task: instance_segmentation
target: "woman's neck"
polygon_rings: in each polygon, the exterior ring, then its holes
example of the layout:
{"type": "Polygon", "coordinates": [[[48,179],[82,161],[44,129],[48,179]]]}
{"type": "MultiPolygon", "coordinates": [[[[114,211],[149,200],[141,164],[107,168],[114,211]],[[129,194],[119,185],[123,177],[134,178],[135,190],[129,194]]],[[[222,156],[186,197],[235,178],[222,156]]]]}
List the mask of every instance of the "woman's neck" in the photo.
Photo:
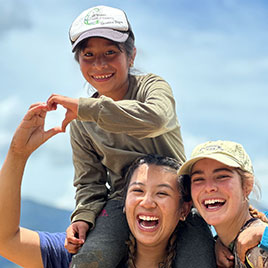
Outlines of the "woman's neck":
{"type": "Polygon", "coordinates": [[[150,247],[143,245],[141,245],[137,244],[137,251],[135,265],[138,268],[158,268],[160,263],[164,261],[166,254],[166,246],[163,247],[162,245],[155,247],[150,247]]]}
{"type": "Polygon", "coordinates": [[[249,208],[245,209],[243,213],[240,214],[232,220],[226,223],[226,222],[223,223],[214,227],[217,233],[217,234],[221,240],[221,241],[224,245],[228,247],[231,242],[235,239],[238,234],[240,230],[243,226],[251,217],[251,216],[248,209],[249,208]]]}

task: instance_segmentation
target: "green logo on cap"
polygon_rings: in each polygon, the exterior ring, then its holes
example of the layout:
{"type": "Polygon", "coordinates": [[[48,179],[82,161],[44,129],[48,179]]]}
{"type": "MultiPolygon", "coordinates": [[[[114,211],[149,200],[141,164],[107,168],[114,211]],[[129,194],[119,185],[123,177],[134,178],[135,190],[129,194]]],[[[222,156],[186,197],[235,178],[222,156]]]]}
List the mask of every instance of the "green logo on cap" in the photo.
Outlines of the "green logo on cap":
{"type": "Polygon", "coordinates": [[[84,24],[89,25],[95,25],[100,23],[99,19],[98,18],[98,14],[100,10],[99,8],[95,8],[89,12],[84,18],[84,24]]]}

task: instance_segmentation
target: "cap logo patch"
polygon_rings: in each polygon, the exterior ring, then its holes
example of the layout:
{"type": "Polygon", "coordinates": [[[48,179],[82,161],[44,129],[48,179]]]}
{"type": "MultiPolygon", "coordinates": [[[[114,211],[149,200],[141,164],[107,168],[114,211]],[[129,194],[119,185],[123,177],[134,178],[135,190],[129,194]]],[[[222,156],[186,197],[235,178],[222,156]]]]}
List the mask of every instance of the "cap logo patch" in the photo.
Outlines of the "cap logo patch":
{"type": "Polygon", "coordinates": [[[221,151],[223,151],[223,148],[221,146],[217,145],[210,145],[203,148],[200,148],[200,152],[204,153],[205,152],[221,151]]]}
{"type": "Polygon", "coordinates": [[[120,21],[114,18],[115,17],[108,16],[104,13],[101,13],[101,9],[97,8],[94,9],[89,11],[87,15],[84,18],[84,24],[87,25],[97,25],[99,24],[104,26],[107,25],[111,24],[112,25],[119,24],[117,25],[123,24],[123,21],[120,21]]]}

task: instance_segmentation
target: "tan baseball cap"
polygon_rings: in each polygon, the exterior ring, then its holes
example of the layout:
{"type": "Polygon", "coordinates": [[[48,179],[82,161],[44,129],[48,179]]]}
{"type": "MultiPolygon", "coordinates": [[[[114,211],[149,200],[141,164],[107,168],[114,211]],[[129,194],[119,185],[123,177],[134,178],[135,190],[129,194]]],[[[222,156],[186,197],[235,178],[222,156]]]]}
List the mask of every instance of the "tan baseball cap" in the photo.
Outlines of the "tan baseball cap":
{"type": "Polygon", "coordinates": [[[213,159],[218,161],[228,166],[232,167],[236,167],[241,169],[254,175],[253,167],[250,159],[248,155],[241,144],[235,142],[218,140],[219,141],[212,141],[206,142],[196,146],[191,155],[190,159],[183,164],[179,170],[179,175],[191,175],[191,170],[194,164],[198,161],[205,158],[213,159]]]}
{"type": "Polygon", "coordinates": [[[69,33],[69,37],[72,44],[72,49],[73,53],[78,44],[83,40],[90,37],[103,37],[113,41],[120,42],[125,42],[130,34],[134,40],[134,35],[126,15],[124,11],[120,9],[107,6],[96,6],[83,11],[73,22],[70,28],[69,33]]]}

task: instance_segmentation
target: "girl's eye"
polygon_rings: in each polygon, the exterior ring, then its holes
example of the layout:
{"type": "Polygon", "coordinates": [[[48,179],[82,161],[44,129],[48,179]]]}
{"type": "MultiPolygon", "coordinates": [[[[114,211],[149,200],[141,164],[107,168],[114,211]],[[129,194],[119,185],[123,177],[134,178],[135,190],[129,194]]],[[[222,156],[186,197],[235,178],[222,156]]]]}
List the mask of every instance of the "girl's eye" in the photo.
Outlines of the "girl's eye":
{"type": "Polygon", "coordinates": [[[229,178],[230,176],[226,174],[222,174],[216,177],[219,179],[229,178]]]}
{"type": "Polygon", "coordinates": [[[116,53],[114,50],[110,50],[105,53],[107,55],[112,55],[116,53]]]}
{"type": "Polygon", "coordinates": [[[203,179],[205,178],[199,177],[195,177],[191,179],[191,182],[194,183],[199,183],[205,180],[203,179]]]}
{"type": "Polygon", "coordinates": [[[142,193],[143,191],[143,190],[139,188],[135,188],[131,190],[133,191],[131,192],[142,193]]]}
{"type": "Polygon", "coordinates": [[[82,54],[86,57],[92,57],[93,55],[94,54],[90,52],[86,52],[82,54]]]}
{"type": "Polygon", "coordinates": [[[160,196],[168,196],[169,194],[165,192],[158,192],[157,194],[160,196]]]}

